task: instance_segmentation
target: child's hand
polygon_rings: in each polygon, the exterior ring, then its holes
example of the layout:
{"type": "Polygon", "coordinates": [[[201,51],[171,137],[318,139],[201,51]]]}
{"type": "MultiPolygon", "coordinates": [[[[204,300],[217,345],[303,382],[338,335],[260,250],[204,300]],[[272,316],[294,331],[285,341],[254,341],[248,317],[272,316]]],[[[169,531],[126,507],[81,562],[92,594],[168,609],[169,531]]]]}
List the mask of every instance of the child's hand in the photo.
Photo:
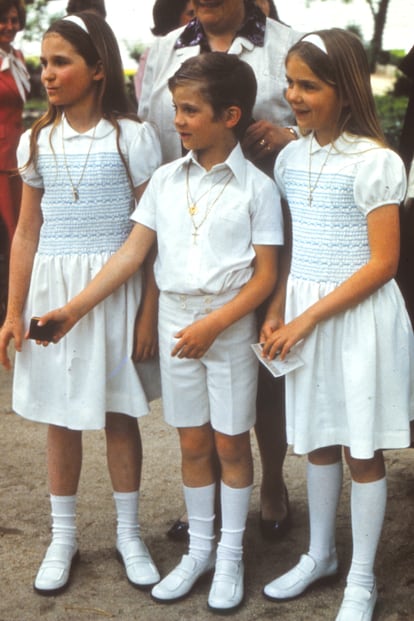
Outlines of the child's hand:
{"type": "MultiPolygon", "coordinates": [[[[39,327],[44,325],[51,321],[55,322],[56,326],[53,333],[53,338],[49,341],[44,341],[36,340],[36,343],[44,346],[48,346],[50,342],[56,344],[77,322],[81,317],[72,311],[70,305],[67,304],[63,307],[51,311],[41,316],[38,322],[39,327]]],[[[28,333],[26,333],[25,338],[28,338],[28,333]]]]}
{"type": "Polygon", "coordinates": [[[142,316],[138,316],[135,327],[134,342],[134,346],[132,358],[135,362],[142,362],[152,358],[155,356],[158,350],[158,337],[156,321],[146,321],[142,316]]]}
{"type": "Polygon", "coordinates": [[[283,318],[275,319],[277,318],[265,319],[265,320],[261,327],[260,332],[259,341],[262,343],[266,342],[276,330],[281,328],[284,325],[283,318]]]}
{"type": "Polygon", "coordinates": [[[206,317],[186,327],[175,334],[175,338],[179,339],[171,353],[171,356],[178,356],[178,358],[201,358],[207,351],[219,333],[214,321],[211,320],[210,317],[206,317]]]}
{"type": "Polygon", "coordinates": [[[17,351],[21,351],[21,348],[23,339],[24,331],[23,323],[21,318],[11,319],[13,318],[6,318],[0,332],[0,362],[7,370],[11,370],[11,362],[8,353],[8,346],[11,340],[14,339],[14,346],[17,351]]]}
{"type": "Polygon", "coordinates": [[[313,319],[305,313],[292,320],[292,321],[270,333],[263,346],[263,356],[269,359],[273,359],[280,354],[280,358],[283,360],[292,348],[300,341],[310,334],[315,326],[313,319]]]}

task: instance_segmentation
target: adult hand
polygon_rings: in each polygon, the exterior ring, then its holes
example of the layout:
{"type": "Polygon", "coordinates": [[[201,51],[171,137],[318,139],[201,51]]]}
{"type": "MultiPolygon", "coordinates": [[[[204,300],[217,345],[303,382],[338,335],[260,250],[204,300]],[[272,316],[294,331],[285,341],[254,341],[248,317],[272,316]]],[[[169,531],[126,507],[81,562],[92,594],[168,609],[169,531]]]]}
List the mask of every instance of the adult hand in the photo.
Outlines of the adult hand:
{"type": "Polygon", "coordinates": [[[296,139],[294,135],[288,128],[275,125],[268,121],[260,120],[249,126],[242,141],[242,147],[246,156],[253,161],[259,161],[271,155],[276,156],[281,149],[292,140],[296,139]]]}

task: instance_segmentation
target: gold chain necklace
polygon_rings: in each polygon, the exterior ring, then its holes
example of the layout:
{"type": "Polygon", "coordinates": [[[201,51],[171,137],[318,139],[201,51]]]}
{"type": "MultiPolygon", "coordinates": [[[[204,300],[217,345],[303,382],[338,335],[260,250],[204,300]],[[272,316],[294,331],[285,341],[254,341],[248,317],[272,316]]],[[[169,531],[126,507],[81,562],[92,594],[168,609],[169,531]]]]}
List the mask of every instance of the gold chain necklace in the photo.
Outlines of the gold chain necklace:
{"type": "Polygon", "coordinates": [[[225,190],[233,175],[231,171],[225,173],[216,183],[212,183],[209,189],[207,190],[197,198],[193,200],[190,189],[189,180],[189,173],[191,164],[191,160],[187,166],[186,177],[186,191],[188,211],[190,216],[193,228],[193,245],[197,244],[197,238],[199,235],[199,230],[205,222],[213,207],[217,202],[225,190]],[[207,204],[204,214],[200,222],[196,223],[194,217],[199,211],[197,203],[208,194],[207,202],[213,188],[224,182],[225,181],[224,185],[221,188],[214,200],[207,204]]]}
{"type": "Polygon", "coordinates": [[[64,163],[67,174],[71,187],[72,191],[72,195],[75,202],[79,201],[79,187],[83,179],[84,175],[95,136],[96,128],[95,124],[92,135],[90,139],[89,147],[81,173],[80,177],[77,183],[78,184],[74,184],[67,161],[64,143],[64,124],[62,119],[61,132],[62,148],[64,163]]]}
{"type": "Polygon", "coordinates": [[[311,186],[312,170],[311,166],[312,160],[312,155],[313,133],[310,141],[309,152],[309,156],[308,179],[308,197],[309,207],[312,208],[313,198],[313,194],[319,182],[322,173],[324,169],[333,148],[333,144],[331,143],[325,159],[317,176],[315,183],[311,186]]]}

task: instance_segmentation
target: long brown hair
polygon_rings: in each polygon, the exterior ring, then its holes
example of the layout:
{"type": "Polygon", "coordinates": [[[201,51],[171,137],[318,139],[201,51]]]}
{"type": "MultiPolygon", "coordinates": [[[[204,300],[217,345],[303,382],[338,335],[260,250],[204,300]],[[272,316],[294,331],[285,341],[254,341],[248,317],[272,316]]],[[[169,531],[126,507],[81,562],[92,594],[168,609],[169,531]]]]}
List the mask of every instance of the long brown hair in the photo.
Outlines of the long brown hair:
{"type": "Polygon", "coordinates": [[[377,113],[371,86],[369,68],[367,56],[360,39],[353,33],[339,28],[333,28],[309,33],[320,37],[325,45],[327,53],[306,39],[306,35],[289,49],[286,61],[293,54],[298,55],[318,78],[335,88],[340,102],[340,110],[338,110],[338,129],[339,133],[346,131],[352,134],[372,138],[386,146],[386,140],[383,133],[377,113]]]}
{"type": "MultiPolygon", "coordinates": [[[[51,34],[57,34],[70,43],[90,68],[94,67],[99,61],[102,65],[104,77],[98,84],[98,99],[102,112],[102,116],[112,124],[116,131],[116,139],[118,151],[126,169],[130,182],[132,182],[128,166],[120,147],[120,130],[119,119],[126,118],[139,121],[126,94],[122,62],[118,45],[113,31],[104,19],[96,14],[89,12],[75,14],[84,22],[87,32],[77,24],[65,18],[55,21],[44,34],[44,38],[51,34]]],[[[26,166],[36,162],[37,156],[37,142],[40,131],[49,125],[53,126],[50,138],[50,142],[54,130],[61,120],[65,107],[53,105],[49,101],[48,110],[33,125],[30,140],[30,155],[26,166]]]]}

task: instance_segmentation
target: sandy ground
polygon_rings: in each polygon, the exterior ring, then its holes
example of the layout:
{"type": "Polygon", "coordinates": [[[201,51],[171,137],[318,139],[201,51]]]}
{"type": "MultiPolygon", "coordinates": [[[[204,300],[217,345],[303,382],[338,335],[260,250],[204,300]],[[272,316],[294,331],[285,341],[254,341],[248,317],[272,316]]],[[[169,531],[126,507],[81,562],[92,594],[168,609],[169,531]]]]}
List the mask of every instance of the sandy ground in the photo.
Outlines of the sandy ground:
{"type": "MultiPolygon", "coordinates": [[[[98,621],[104,619],[154,621],[205,621],[215,616],[207,609],[208,579],[201,581],[187,600],[171,605],[155,604],[147,593],[135,590],[127,581],[114,553],[115,521],[111,492],[105,462],[105,444],[102,432],[89,432],[84,434],[84,463],[79,493],[78,519],[81,560],[75,569],[69,590],[59,596],[44,598],[32,590],[32,582],[49,540],[49,509],[45,461],[45,427],[22,420],[10,411],[11,375],[0,369],[0,491],[1,505],[0,528],[0,621],[98,621]]],[[[258,484],[260,480],[260,466],[255,443],[255,486],[246,532],[245,558],[247,568],[245,605],[232,617],[241,621],[263,621],[273,619],[281,621],[334,621],[340,602],[351,551],[349,523],[349,478],[345,480],[338,518],[337,534],[341,573],[336,585],[316,588],[298,600],[277,604],[265,600],[261,593],[263,585],[291,566],[306,547],[308,535],[305,478],[305,460],[289,453],[286,460],[286,476],[295,524],[285,541],[275,544],[265,544],[258,531],[258,484]]],[[[385,525],[377,562],[377,573],[380,596],[375,621],[414,621],[414,450],[388,451],[389,501],[385,525]]],[[[165,531],[182,510],[178,447],[175,431],[166,426],[162,419],[162,403],[153,403],[153,411],[141,424],[144,449],[144,466],[141,499],[141,519],[143,534],[163,575],[175,565],[185,546],[166,540],[165,531]]]]}

